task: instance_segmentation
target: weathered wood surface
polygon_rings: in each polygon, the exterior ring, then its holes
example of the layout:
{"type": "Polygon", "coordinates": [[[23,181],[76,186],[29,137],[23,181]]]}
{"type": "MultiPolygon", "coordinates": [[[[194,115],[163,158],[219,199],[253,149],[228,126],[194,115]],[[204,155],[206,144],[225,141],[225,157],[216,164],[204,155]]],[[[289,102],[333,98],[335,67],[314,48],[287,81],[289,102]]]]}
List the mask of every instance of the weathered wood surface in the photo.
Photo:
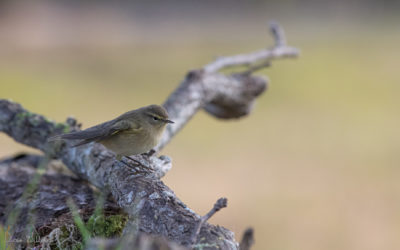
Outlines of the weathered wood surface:
{"type": "MultiPolygon", "coordinates": [[[[38,149],[44,152],[47,157],[61,160],[70,170],[82,179],[89,182],[104,192],[110,192],[117,205],[130,216],[124,232],[143,232],[155,235],[159,235],[184,246],[193,246],[205,244],[216,249],[238,249],[239,245],[235,239],[232,232],[222,227],[204,223],[194,244],[192,245],[191,238],[195,229],[201,218],[176,197],[173,191],[164,184],[160,179],[171,167],[171,161],[167,156],[141,155],[133,157],[143,166],[154,169],[154,173],[136,173],[119,162],[115,160],[113,153],[105,149],[102,145],[94,143],[77,147],[71,147],[71,142],[48,143],[47,139],[51,136],[69,130],[80,129],[74,119],[68,119],[66,123],[55,123],[42,116],[26,110],[19,104],[8,100],[0,99],[0,130],[7,134],[18,142],[38,149]]],[[[294,57],[298,54],[297,50],[286,45],[286,40],[280,27],[275,23],[270,26],[276,42],[274,47],[247,54],[220,58],[198,70],[190,71],[175,91],[169,96],[164,105],[175,123],[169,126],[156,150],[162,149],[171,139],[200,109],[204,109],[210,114],[216,117],[226,119],[242,117],[250,113],[255,100],[267,87],[267,79],[252,75],[253,71],[268,64],[270,60],[285,57],[294,57]],[[245,72],[226,75],[219,72],[222,68],[245,65],[250,68],[245,72]]]]}

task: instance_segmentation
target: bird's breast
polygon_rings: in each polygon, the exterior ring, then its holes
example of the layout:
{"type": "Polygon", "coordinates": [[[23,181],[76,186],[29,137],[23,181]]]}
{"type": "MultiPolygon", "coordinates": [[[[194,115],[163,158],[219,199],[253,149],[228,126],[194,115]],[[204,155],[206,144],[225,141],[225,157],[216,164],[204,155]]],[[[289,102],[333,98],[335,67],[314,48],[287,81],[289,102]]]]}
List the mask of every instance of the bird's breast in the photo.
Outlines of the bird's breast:
{"type": "Polygon", "coordinates": [[[100,141],[100,143],[117,154],[126,156],[140,154],[147,152],[157,145],[159,137],[160,136],[149,131],[142,130],[139,132],[123,131],[112,136],[104,140],[100,141]]]}

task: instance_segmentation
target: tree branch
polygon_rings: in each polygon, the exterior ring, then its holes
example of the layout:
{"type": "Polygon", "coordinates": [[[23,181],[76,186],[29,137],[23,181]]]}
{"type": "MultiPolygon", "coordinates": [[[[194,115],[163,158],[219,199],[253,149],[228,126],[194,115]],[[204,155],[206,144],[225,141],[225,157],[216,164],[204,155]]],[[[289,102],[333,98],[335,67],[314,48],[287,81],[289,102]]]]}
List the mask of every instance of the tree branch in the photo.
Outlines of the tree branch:
{"type": "Polygon", "coordinates": [[[294,57],[298,56],[299,52],[296,48],[286,46],[286,39],[283,30],[277,23],[273,22],[270,26],[271,32],[275,41],[275,46],[270,49],[265,49],[251,53],[219,58],[200,69],[189,72],[179,87],[172,93],[164,104],[174,122],[173,126],[169,126],[160,143],[157,148],[158,151],[167,144],[172,138],[191,118],[197,111],[203,108],[210,114],[218,118],[226,119],[239,118],[249,114],[251,112],[255,99],[266,90],[268,81],[267,79],[259,76],[253,76],[248,73],[253,73],[252,66],[262,61],[258,66],[255,66],[255,70],[268,66],[270,60],[289,57],[294,57]],[[244,65],[249,66],[249,70],[241,74],[237,74],[225,75],[217,72],[225,68],[244,65]]]}
{"type": "Polygon", "coordinates": [[[191,239],[191,244],[194,244],[196,241],[200,232],[201,227],[203,226],[205,222],[209,220],[213,215],[221,209],[227,207],[227,198],[221,198],[217,200],[212,209],[205,215],[200,218],[200,220],[194,230],[191,239]]]}
{"type": "Polygon", "coordinates": [[[275,22],[270,22],[270,30],[275,42],[275,46],[270,49],[266,49],[246,54],[242,54],[228,57],[221,57],[213,62],[208,64],[203,67],[204,71],[208,73],[213,73],[221,70],[222,69],[234,66],[251,65],[259,61],[268,61],[272,59],[287,57],[296,57],[299,53],[298,49],[291,47],[286,46],[286,38],[283,29],[275,22]]]}
{"type": "MultiPolygon", "coordinates": [[[[61,159],[66,166],[76,174],[104,191],[110,191],[118,205],[125,210],[130,217],[126,231],[135,230],[151,234],[164,236],[169,239],[183,245],[190,245],[192,233],[200,216],[196,214],[177,198],[171,189],[159,180],[171,167],[171,160],[165,156],[160,157],[140,155],[133,158],[148,168],[156,169],[154,173],[147,175],[141,175],[133,172],[114,159],[114,155],[100,144],[94,143],[72,148],[70,142],[62,142],[48,145],[47,139],[51,136],[63,132],[79,129],[75,121],[71,120],[67,123],[57,123],[50,121],[44,117],[27,111],[20,105],[8,100],[0,100],[0,131],[4,132],[19,142],[41,150],[52,157],[61,159]]],[[[179,130],[202,108],[215,117],[227,119],[242,117],[250,113],[255,99],[266,89],[267,83],[266,79],[248,74],[237,74],[225,75],[217,72],[226,67],[240,65],[251,65],[262,60],[268,60],[297,55],[298,51],[285,45],[283,36],[283,32],[273,32],[277,45],[271,49],[229,57],[220,58],[198,70],[189,72],[183,82],[169,97],[164,104],[175,124],[168,127],[157,149],[164,147],[179,130]]],[[[238,249],[238,244],[230,231],[222,227],[205,224],[200,232],[199,237],[207,244],[220,249],[238,249]]]]}

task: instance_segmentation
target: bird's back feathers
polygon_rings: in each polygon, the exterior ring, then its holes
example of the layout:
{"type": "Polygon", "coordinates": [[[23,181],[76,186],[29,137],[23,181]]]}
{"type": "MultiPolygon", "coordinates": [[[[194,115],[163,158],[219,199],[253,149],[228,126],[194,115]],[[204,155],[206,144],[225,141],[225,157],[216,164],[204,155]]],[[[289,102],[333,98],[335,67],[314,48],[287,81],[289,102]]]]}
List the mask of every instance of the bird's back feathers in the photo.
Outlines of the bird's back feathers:
{"type": "Polygon", "coordinates": [[[89,128],[81,131],[77,131],[59,135],[54,136],[48,139],[52,141],[63,139],[64,140],[82,140],[76,144],[72,146],[74,147],[89,143],[94,141],[98,141],[106,139],[122,131],[130,129],[134,127],[138,127],[138,126],[129,122],[125,120],[121,120],[119,116],[118,118],[89,128]]]}
{"type": "MultiPolygon", "coordinates": [[[[127,112],[114,119],[89,128],[81,131],[77,131],[54,136],[48,139],[48,141],[65,140],[81,140],[73,146],[78,146],[92,142],[99,142],[109,144],[110,140],[109,139],[117,138],[119,143],[121,132],[129,132],[124,134],[128,141],[134,139],[145,146],[150,143],[140,141],[148,134],[154,135],[155,138],[150,138],[151,144],[155,144],[153,142],[156,138],[158,139],[159,135],[169,120],[164,120],[168,118],[168,114],[163,107],[156,105],[151,105],[145,107],[127,112]],[[140,136],[135,136],[135,134],[140,136]]],[[[123,138],[121,144],[126,143],[123,138]]]]}

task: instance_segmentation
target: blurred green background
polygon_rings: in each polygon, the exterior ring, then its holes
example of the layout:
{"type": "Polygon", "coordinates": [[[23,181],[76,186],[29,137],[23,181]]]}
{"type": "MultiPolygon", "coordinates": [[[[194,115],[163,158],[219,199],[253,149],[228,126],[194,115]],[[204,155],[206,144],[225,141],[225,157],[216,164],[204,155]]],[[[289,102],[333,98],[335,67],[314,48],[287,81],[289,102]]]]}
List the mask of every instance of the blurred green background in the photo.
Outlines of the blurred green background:
{"type": "MultiPolygon", "coordinates": [[[[234,231],[238,240],[247,226],[255,227],[256,249],[342,249],[355,250],[400,248],[400,179],[399,90],[400,27],[399,4],[395,1],[335,1],[329,4],[318,1],[184,1],[138,1],[109,4],[105,1],[0,1],[0,98],[9,98],[22,104],[25,108],[61,122],[69,116],[75,116],[85,128],[112,118],[128,110],[152,103],[162,103],[177,86],[188,70],[201,67],[218,56],[249,52],[272,45],[267,26],[268,20],[275,19],[284,26],[290,45],[301,49],[301,58],[274,61],[271,67],[256,74],[267,75],[271,81],[269,90],[259,98],[253,113],[244,119],[226,122],[214,119],[201,111],[162,152],[173,158],[173,170],[163,179],[183,201],[200,214],[206,213],[220,196],[229,197],[229,206],[212,218],[210,222],[222,225],[234,231]]],[[[22,151],[33,151],[0,134],[0,158],[22,151]]]]}

